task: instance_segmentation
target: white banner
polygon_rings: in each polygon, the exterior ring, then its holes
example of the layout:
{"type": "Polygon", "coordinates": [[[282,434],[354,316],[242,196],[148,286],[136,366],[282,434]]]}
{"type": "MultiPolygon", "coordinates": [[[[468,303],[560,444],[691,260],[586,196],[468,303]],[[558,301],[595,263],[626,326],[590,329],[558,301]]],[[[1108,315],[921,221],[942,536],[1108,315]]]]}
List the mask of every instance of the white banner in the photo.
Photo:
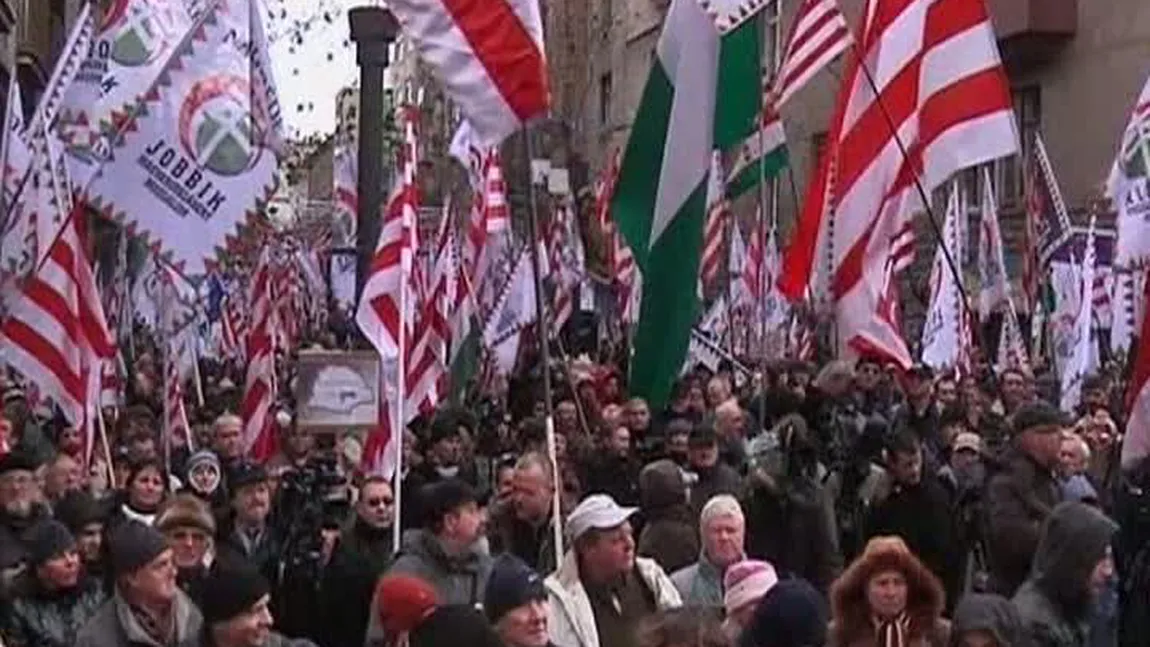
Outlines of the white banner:
{"type": "Polygon", "coordinates": [[[1108,194],[1116,206],[1118,237],[1115,265],[1125,267],[1150,261],[1150,78],[1136,103],[1124,134],[1108,182],[1108,194]]]}
{"type": "Polygon", "coordinates": [[[135,227],[138,232],[157,244],[186,275],[198,275],[241,225],[264,203],[274,190],[277,161],[275,152],[283,119],[266,57],[266,44],[255,0],[219,0],[206,15],[196,37],[185,41],[135,123],[93,181],[86,195],[91,204],[106,214],[135,227]]]}
{"type": "Polygon", "coordinates": [[[938,370],[953,368],[959,364],[962,350],[967,342],[965,334],[964,315],[960,286],[946,259],[946,250],[949,249],[951,259],[958,263],[963,257],[961,241],[959,235],[959,213],[961,209],[958,190],[955,186],[951,192],[942,236],[934,259],[931,277],[931,299],[922,335],[922,362],[938,370]]]}

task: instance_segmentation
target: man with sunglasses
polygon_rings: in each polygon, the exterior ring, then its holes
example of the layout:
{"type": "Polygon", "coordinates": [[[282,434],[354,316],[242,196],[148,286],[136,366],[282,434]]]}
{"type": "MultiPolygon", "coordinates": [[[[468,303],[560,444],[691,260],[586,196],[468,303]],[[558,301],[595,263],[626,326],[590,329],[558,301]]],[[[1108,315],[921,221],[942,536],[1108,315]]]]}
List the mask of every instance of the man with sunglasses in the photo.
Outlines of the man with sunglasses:
{"type": "Polygon", "coordinates": [[[388,481],[377,475],[365,479],[360,488],[353,522],[340,535],[324,573],[322,603],[323,620],[318,625],[324,628],[327,647],[362,647],[369,617],[369,612],[376,582],[390,564],[392,557],[392,536],[395,510],[393,491],[388,481]]]}

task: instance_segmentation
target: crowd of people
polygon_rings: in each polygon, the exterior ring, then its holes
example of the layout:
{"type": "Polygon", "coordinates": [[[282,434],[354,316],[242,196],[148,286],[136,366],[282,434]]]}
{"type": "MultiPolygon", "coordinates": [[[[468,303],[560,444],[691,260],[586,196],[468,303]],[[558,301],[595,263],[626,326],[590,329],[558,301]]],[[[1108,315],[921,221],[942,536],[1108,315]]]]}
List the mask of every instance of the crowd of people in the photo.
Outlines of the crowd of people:
{"type": "Polygon", "coordinates": [[[162,438],[155,361],[145,352],[135,362],[126,406],[105,409],[107,441],[87,449],[82,433],[31,399],[15,380],[4,379],[0,433],[11,448],[0,460],[0,639],[5,647],[191,646],[450,647],[467,644],[513,647],[1109,647],[1147,643],[1134,571],[1143,558],[1137,527],[1119,525],[1123,477],[1118,464],[1122,410],[1114,405],[1118,382],[1097,375],[1085,384],[1082,408],[1071,416],[1045,401],[1040,382],[1017,370],[987,381],[936,373],[921,365],[896,374],[874,360],[781,363],[753,379],[700,369],[684,375],[667,407],[654,411],[645,400],[626,396],[626,381],[609,364],[555,367],[553,462],[541,398],[530,379],[512,383],[503,404],[444,406],[404,431],[402,472],[392,481],[361,470],[362,443],[355,435],[334,436],[296,425],[288,402],[276,414],[280,453],[261,466],[244,457],[236,380],[205,364],[205,403],[193,409],[190,437],[162,438]]]}

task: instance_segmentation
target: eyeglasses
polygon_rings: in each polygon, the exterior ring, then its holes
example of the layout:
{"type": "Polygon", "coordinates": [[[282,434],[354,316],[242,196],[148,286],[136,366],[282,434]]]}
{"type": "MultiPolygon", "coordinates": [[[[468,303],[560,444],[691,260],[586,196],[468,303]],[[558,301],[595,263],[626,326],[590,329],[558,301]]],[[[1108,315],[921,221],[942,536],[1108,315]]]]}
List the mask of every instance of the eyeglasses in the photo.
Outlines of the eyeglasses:
{"type": "Polygon", "coordinates": [[[389,506],[393,505],[394,501],[393,497],[377,497],[375,498],[370,498],[366,500],[366,504],[370,507],[389,506]]]}

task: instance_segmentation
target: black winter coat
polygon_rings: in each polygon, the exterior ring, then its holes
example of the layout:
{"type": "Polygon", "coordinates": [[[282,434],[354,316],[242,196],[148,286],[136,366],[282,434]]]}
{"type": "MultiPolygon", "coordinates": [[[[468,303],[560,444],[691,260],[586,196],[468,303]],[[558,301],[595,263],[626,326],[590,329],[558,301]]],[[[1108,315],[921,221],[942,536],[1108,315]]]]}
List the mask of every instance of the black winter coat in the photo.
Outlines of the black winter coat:
{"type": "Polygon", "coordinates": [[[321,629],[326,647],[362,647],[368,623],[371,603],[377,580],[390,565],[393,557],[392,528],[374,529],[357,520],[354,525],[346,530],[340,537],[324,573],[320,601],[321,629]]]}
{"type": "Polygon", "coordinates": [[[94,615],[106,599],[99,582],[91,578],[82,579],[74,590],[52,592],[45,590],[31,573],[25,572],[17,582],[14,599],[7,605],[0,619],[0,631],[5,647],[70,647],[75,644],[77,635],[86,622],[94,615]]]}

